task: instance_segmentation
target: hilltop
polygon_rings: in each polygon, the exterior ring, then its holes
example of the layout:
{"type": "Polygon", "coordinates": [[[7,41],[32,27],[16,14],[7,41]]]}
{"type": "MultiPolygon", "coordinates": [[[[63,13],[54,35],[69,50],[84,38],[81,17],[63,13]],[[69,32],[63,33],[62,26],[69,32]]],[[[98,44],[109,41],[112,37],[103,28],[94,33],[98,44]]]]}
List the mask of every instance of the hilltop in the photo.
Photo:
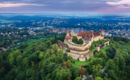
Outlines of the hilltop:
{"type": "Polygon", "coordinates": [[[16,79],[17,80],[26,80],[24,79],[31,80],[77,80],[81,80],[81,77],[85,75],[86,77],[87,75],[87,80],[91,80],[93,78],[96,80],[122,80],[126,80],[129,78],[130,54],[130,40],[122,38],[111,37],[110,40],[110,45],[107,47],[102,48],[101,51],[95,53],[95,55],[91,58],[85,62],[77,62],[77,60],[73,60],[70,56],[67,56],[60,48],[59,50],[57,44],[58,40],[64,41],[63,40],[65,39],[63,37],[59,36],[58,37],[45,39],[46,40],[40,39],[42,40],[35,40],[30,42],[26,42],[15,48],[16,49],[9,50],[1,54],[0,55],[0,79],[3,80],[8,80],[8,79],[12,80],[16,79]]]}

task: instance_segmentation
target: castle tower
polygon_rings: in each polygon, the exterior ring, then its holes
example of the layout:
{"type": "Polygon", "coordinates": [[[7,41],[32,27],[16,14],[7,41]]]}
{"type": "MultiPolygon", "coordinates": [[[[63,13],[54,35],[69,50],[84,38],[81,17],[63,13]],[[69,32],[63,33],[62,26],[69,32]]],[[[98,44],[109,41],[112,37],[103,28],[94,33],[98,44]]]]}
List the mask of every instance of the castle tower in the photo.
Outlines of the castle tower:
{"type": "Polygon", "coordinates": [[[104,36],[104,29],[101,30],[101,35],[104,36]]]}
{"type": "Polygon", "coordinates": [[[75,36],[74,30],[72,28],[71,32],[71,36],[75,36]]]}
{"type": "Polygon", "coordinates": [[[95,31],[91,30],[92,37],[91,39],[93,42],[94,36],[94,32],[95,31]]]}
{"type": "Polygon", "coordinates": [[[69,30],[67,30],[67,32],[66,36],[70,36],[69,30]]]}
{"type": "Polygon", "coordinates": [[[71,36],[69,30],[67,30],[66,36],[64,42],[69,41],[71,41],[71,36]]]}

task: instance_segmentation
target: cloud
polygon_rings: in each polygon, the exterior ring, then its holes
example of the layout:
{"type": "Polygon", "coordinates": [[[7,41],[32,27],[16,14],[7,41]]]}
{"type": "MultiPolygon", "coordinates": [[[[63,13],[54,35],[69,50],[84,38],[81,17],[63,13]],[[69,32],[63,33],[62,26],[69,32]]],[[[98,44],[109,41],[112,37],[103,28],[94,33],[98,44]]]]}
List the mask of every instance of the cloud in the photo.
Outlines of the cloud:
{"type": "Polygon", "coordinates": [[[130,13],[130,0],[0,0],[0,12],[45,12],[47,11],[54,12],[52,11],[57,12],[55,11],[68,12],[94,12],[105,13],[103,12],[110,13],[115,13],[113,12],[117,13],[122,12],[130,13]],[[25,6],[27,7],[24,7],[25,6]]]}
{"type": "Polygon", "coordinates": [[[114,6],[121,8],[130,8],[130,0],[119,0],[121,1],[111,2],[105,2],[109,5],[114,6]]]}
{"type": "Polygon", "coordinates": [[[44,5],[37,4],[25,3],[0,3],[0,8],[15,7],[28,6],[46,6],[44,5]]]}

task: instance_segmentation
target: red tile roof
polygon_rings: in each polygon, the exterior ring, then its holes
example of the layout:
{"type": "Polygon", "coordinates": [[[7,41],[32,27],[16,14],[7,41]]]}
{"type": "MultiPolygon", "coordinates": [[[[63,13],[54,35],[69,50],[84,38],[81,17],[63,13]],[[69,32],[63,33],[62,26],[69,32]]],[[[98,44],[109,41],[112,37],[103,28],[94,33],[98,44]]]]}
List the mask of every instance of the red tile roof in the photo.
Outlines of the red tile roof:
{"type": "Polygon", "coordinates": [[[70,36],[66,36],[65,39],[66,40],[70,40],[72,38],[70,36]]]}
{"type": "Polygon", "coordinates": [[[100,30],[104,32],[104,29],[100,30]]]}
{"type": "Polygon", "coordinates": [[[67,33],[69,33],[69,30],[67,30],[67,33]]]}
{"type": "Polygon", "coordinates": [[[92,38],[93,34],[95,36],[97,36],[101,34],[99,32],[95,32],[91,31],[89,32],[80,32],[79,31],[78,36],[82,36],[84,38],[92,38]]]}
{"type": "Polygon", "coordinates": [[[101,34],[98,32],[94,32],[94,36],[99,36],[101,34]]]}

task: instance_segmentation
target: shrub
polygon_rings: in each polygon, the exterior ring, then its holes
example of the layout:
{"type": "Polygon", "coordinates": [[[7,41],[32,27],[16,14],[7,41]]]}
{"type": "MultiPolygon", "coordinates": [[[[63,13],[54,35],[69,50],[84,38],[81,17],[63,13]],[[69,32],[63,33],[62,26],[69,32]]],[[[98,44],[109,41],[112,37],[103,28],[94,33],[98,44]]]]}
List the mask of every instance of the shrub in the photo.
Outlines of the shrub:
{"type": "Polygon", "coordinates": [[[70,50],[68,49],[66,49],[66,52],[70,52],[70,50]]]}
{"type": "Polygon", "coordinates": [[[76,36],[74,36],[72,40],[72,42],[73,42],[77,44],[83,44],[83,40],[81,39],[78,40],[76,36]]]}

